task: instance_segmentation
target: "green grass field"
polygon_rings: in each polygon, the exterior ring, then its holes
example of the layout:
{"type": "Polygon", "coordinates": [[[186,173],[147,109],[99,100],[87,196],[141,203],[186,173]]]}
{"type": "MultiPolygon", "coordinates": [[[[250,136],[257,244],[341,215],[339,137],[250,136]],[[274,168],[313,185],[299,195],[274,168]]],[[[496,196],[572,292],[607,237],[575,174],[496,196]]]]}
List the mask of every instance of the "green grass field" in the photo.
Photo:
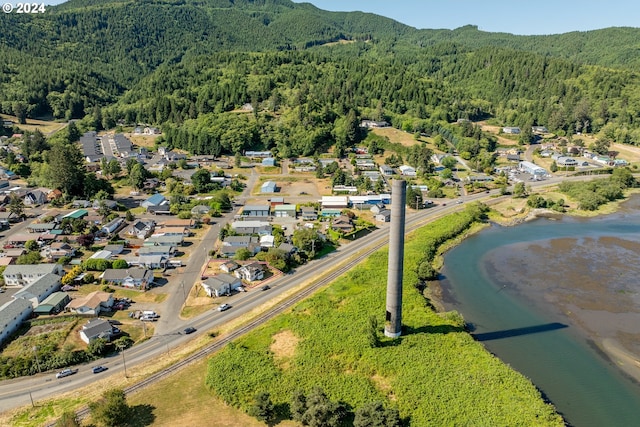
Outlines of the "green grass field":
{"type": "Polygon", "coordinates": [[[544,403],[538,390],[525,378],[490,354],[464,330],[462,318],[456,313],[437,313],[430,309],[428,302],[413,285],[418,281],[415,270],[424,253],[426,242],[441,241],[440,236],[451,236],[451,231],[460,229],[466,213],[459,213],[443,218],[417,232],[406,244],[403,304],[403,336],[395,341],[383,337],[387,267],[387,250],[382,250],[371,256],[367,262],[339,279],[327,289],[294,307],[292,311],[273,320],[260,329],[246,336],[213,357],[210,362],[207,382],[218,396],[230,405],[246,410],[257,392],[268,391],[274,402],[286,412],[292,391],[299,387],[308,393],[313,386],[321,386],[332,400],[345,402],[353,411],[365,403],[380,401],[398,408],[402,417],[412,425],[559,426],[564,423],[552,406],[544,403]],[[377,321],[380,346],[371,347],[367,330],[372,315],[377,321]]]}

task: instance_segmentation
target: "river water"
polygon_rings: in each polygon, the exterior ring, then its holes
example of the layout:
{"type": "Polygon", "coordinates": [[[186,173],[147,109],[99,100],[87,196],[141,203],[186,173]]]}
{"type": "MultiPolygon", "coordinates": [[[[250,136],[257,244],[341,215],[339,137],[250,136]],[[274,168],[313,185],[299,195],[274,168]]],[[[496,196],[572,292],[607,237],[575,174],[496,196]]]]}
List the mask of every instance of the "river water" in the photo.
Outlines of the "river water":
{"type": "Polygon", "coordinates": [[[493,226],[471,237],[446,254],[441,285],[444,305],[447,310],[457,309],[472,327],[474,335],[493,353],[529,378],[556,407],[570,425],[577,427],[640,426],[640,385],[634,378],[640,377],[640,313],[640,196],[627,201],[618,213],[590,219],[577,219],[566,217],[556,220],[540,219],[514,227],[493,226]]]}

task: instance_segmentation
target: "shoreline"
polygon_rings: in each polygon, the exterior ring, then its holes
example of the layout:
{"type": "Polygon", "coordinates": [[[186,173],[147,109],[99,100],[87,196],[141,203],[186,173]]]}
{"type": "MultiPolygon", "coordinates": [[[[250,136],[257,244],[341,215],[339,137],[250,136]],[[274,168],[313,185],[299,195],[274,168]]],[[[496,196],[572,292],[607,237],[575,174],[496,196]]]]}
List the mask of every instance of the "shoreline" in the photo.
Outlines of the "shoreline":
{"type": "MultiPolygon", "coordinates": [[[[546,299],[545,303],[564,316],[574,325],[585,339],[592,342],[601,353],[601,357],[614,365],[625,375],[629,377],[635,382],[640,384],[640,354],[632,350],[624,343],[625,339],[620,339],[613,334],[601,334],[602,331],[589,327],[585,322],[564,311],[567,307],[555,298],[546,299]]],[[[603,211],[598,212],[594,215],[580,215],[573,212],[562,213],[545,209],[527,209],[527,211],[509,218],[503,216],[501,220],[495,217],[491,218],[488,222],[505,227],[512,227],[541,218],[560,220],[564,217],[579,218],[595,218],[615,214],[625,210],[625,204],[632,200],[634,195],[639,194],[638,190],[626,194],[626,197],[603,211]]],[[[441,314],[447,312],[443,299],[442,280],[427,281],[423,296],[428,299],[434,310],[441,314]]],[[[450,244],[439,254],[436,269],[441,270],[444,265],[444,255],[450,249],[458,245],[468,237],[485,228],[479,227],[466,233],[460,238],[450,244]]],[[[637,212],[637,206],[632,206],[633,212],[637,212]]],[[[627,313],[634,313],[630,309],[627,313]]],[[[541,295],[548,293],[544,291],[541,295]]]]}

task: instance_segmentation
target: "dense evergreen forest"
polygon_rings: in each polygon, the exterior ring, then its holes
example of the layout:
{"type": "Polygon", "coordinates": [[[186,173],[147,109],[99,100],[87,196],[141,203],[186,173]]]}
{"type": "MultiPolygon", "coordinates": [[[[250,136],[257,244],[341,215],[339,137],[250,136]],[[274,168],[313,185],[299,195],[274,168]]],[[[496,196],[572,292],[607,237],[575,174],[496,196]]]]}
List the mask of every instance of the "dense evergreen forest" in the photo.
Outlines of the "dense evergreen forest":
{"type": "MultiPolygon", "coordinates": [[[[356,12],[324,12],[309,4],[298,4],[285,0],[168,0],[118,1],[72,0],[38,15],[7,14],[0,22],[0,85],[0,111],[22,118],[50,115],[57,119],[87,118],[80,123],[83,128],[113,128],[117,121],[162,125],[168,145],[199,153],[237,153],[250,148],[274,148],[282,155],[310,155],[335,144],[338,153],[359,139],[357,124],[361,118],[384,119],[407,131],[434,134],[458,118],[490,118],[504,125],[519,126],[544,125],[557,133],[600,132],[603,138],[628,143],[640,141],[638,76],[633,69],[638,60],[635,45],[640,29],[622,28],[548,36],[520,36],[482,32],[472,25],[455,30],[417,30],[380,16],[356,12]],[[254,114],[229,113],[246,104],[252,105],[254,114]]],[[[472,129],[460,136],[472,158],[492,145],[472,129]]]]}

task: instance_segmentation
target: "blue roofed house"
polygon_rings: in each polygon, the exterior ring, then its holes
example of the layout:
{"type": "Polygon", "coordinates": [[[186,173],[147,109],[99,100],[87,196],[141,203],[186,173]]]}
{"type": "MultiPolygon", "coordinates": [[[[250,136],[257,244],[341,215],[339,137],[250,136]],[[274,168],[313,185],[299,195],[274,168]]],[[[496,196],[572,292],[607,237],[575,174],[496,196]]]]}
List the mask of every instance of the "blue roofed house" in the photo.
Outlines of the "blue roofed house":
{"type": "Polygon", "coordinates": [[[156,193],[141,203],[141,207],[147,208],[156,206],[160,206],[162,203],[166,201],[166,199],[162,194],[158,193],[156,193]]]}

